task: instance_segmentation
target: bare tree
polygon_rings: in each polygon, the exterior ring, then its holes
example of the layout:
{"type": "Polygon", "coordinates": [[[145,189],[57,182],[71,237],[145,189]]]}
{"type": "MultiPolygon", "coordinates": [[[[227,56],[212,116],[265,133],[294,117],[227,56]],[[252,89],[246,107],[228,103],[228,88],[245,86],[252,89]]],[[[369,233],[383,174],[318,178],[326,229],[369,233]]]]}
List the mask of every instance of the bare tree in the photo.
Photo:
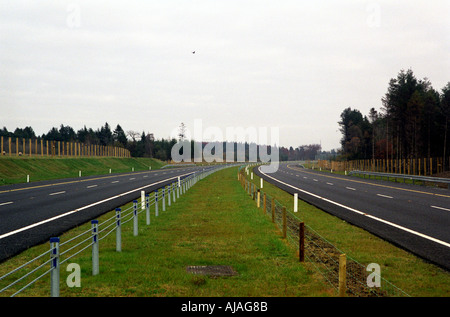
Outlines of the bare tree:
{"type": "Polygon", "coordinates": [[[128,130],[126,133],[127,136],[131,138],[133,142],[136,142],[136,139],[141,136],[141,133],[137,132],[138,131],[128,130]]]}

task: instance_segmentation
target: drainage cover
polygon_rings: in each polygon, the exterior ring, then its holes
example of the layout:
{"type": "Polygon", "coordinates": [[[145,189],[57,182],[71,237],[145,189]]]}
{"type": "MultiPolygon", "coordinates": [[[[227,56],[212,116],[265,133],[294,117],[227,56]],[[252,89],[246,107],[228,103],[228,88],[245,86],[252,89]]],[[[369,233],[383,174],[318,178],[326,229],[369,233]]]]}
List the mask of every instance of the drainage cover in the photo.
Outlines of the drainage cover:
{"type": "Polygon", "coordinates": [[[189,273],[201,275],[206,275],[212,277],[228,276],[232,276],[237,275],[237,272],[230,266],[221,265],[218,265],[214,266],[188,266],[187,268],[187,272],[189,273]]]}

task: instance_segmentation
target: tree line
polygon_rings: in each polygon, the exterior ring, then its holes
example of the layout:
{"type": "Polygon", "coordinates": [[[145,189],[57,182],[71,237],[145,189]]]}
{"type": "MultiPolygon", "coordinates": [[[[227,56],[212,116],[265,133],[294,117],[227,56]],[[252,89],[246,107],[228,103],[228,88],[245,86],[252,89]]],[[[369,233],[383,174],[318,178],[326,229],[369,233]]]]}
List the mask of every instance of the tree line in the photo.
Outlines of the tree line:
{"type": "MultiPolygon", "coordinates": [[[[6,137],[32,139],[39,138],[50,141],[77,142],[94,145],[112,146],[121,147],[129,150],[132,157],[150,157],[165,161],[172,159],[172,148],[179,140],[171,138],[155,140],[152,134],[143,132],[141,133],[129,130],[125,132],[119,123],[113,130],[107,122],[106,124],[96,130],[84,127],[76,132],[72,127],[62,124],[58,127],[51,128],[47,133],[37,136],[32,127],[16,128],[13,132],[9,131],[4,127],[0,132],[0,136],[6,137]]],[[[317,144],[312,144],[295,147],[278,147],[280,161],[307,160],[314,160],[321,150],[321,146],[317,144]]],[[[250,148],[256,144],[246,142],[242,143],[233,142],[233,147],[236,161],[238,149],[243,147],[245,151],[245,161],[252,159],[250,153],[250,148]]],[[[183,139],[185,127],[183,123],[180,127],[179,139],[183,139]]],[[[194,151],[195,141],[191,141],[191,145],[192,161],[194,158],[194,151]]],[[[226,159],[225,155],[228,142],[223,142],[224,161],[226,159]]],[[[203,150],[207,143],[203,142],[200,146],[203,150]]],[[[269,154],[273,149],[268,146],[269,154]]]]}
{"type": "Polygon", "coordinates": [[[363,115],[359,110],[348,107],[341,112],[339,124],[342,135],[341,142],[341,159],[347,160],[360,159],[403,159],[441,157],[449,156],[449,149],[450,141],[448,136],[450,113],[450,81],[439,91],[435,89],[427,78],[417,79],[412,70],[407,71],[401,70],[396,78],[392,78],[389,82],[386,94],[381,99],[382,104],[379,111],[372,107],[368,115],[363,115]]]}
{"type": "Polygon", "coordinates": [[[107,122],[102,126],[95,130],[85,126],[76,132],[71,126],[61,124],[60,126],[51,128],[47,133],[37,136],[32,127],[28,126],[24,128],[17,128],[13,131],[8,131],[5,126],[0,131],[0,136],[7,137],[31,139],[39,138],[45,140],[51,141],[72,142],[77,142],[94,145],[111,146],[121,147],[129,150],[132,157],[153,157],[164,161],[170,159],[171,155],[171,149],[176,140],[170,140],[166,139],[154,140],[151,134],[140,133],[135,131],[124,131],[119,123],[114,130],[107,122]]]}

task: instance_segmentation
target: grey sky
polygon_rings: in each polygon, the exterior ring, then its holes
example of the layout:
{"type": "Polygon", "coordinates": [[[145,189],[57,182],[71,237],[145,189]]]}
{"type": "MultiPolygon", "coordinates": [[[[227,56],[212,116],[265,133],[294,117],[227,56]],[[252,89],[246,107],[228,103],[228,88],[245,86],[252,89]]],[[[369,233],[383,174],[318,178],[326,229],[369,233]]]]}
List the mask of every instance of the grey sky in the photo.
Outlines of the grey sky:
{"type": "Polygon", "coordinates": [[[371,107],[379,109],[390,79],[396,77],[400,70],[411,68],[418,78],[428,77],[435,89],[440,91],[450,79],[450,2],[446,0],[420,1],[289,1],[245,0],[173,1],[38,1],[0,0],[0,125],[12,130],[18,127],[32,126],[39,135],[60,124],[69,125],[78,130],[85,126],[96,129],[108,122],[114,128],[118,123],[125,129],[154,133],[156,138],[165,138],[183,122],[192,130],[195,119],[203,119],[203,128],[217,127],[225,132],[226,127],[279,127],[281,146],[292,146],[321,142],[324,150],[338,148],[340,136],[337,120],[345,107],[357,108],[367,115],[371,107]]]}

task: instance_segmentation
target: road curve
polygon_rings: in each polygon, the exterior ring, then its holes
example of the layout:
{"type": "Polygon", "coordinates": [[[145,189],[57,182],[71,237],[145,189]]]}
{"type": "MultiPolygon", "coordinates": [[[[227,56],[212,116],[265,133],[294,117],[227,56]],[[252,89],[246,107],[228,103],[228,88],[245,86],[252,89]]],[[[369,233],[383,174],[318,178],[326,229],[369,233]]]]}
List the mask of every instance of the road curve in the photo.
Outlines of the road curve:
{"type": "Polygon", "coordinates": [[[53,236],[58,236],[64,232],[78,225],[86,222],[140,197],[141,189],[148,193],[176,180],[209,168],[199,167],[185,167],[110,175],[46,181],[5,186],[0,187],[0,263],[32,246],[46,241],[53,236]]]}
{"type": "Polygon", "coordinates": [[[299,198],[325,211],[362,228],[445,269],[450,271],[450,191],[446,189],[432,188],[375,180],[369,180],[306,169],[294,164],[285,163],[281,165],[277,172],[269,174],[262,173],[259,168],[255,168],[254,172],[265,180],[292,194],[298,193],[299,198]]]}

